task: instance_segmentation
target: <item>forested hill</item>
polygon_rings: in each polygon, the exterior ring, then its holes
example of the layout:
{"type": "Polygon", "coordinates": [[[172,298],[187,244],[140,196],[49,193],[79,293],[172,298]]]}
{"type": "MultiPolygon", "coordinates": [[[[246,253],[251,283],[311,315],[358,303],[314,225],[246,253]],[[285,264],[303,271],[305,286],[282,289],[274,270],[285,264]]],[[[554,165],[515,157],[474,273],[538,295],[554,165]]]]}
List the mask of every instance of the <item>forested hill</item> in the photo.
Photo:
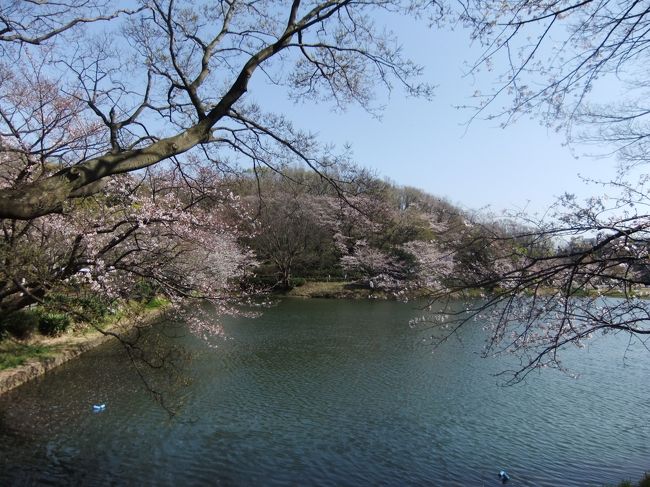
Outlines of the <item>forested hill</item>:
{"type": "MultiPolygon", "coordinates": [[[[128,301],[146,301],[162,294],[181,311],[188,299],[208,300],[224,312],[233,312],[232,305],[260,290],[285,291],[307,280],[345,281],[347,287],[365,288],[399,296],[416,291],[432,291],[454,287],[489,287],[517,255],[516,240],[504,238],[508,231],[494,222],[480,221],[446,201],[413,188],[400,187],[351,168],[328,173],[284,168],[281,174],[267,169],[230,175],[199,164],[192,172],[171,168],[149,171],[141,176],[125,175],[115,178],[102,192],[74,202],[64,213],[26,221],[4,220],[0,251],[0,334],[28,321],[19,311],[36,306],[48,316],[91,322],[128,301]]],[[[7,179],[20,172],[20,166],[4,165],[7,179]]],[[[56,172],[56,165],[42,170],[56,172]]]]}
{"type": "Polygon", "coordinates": [[[494,223],[478,222],[469,214],[445,200],[412,187],[402,187],[362,173],[352,178],[337,175],[324,178],[314,172],[297,169],[280,173],[268,171],[246,174],[236,181],[235,191],[244,202],[252,219],[241,241],[255,253],[258,265],[250,282],[277,289],[289,289],[308,280],[329,280],[348,281],[356,286],[381,289],[398,294],[416,289],[437,288],[445,285],[452,275],[482,277],[500,262],[489,252],[487,242],[493,242],[495,236],[504,235],[507,231],[494,223]]]}

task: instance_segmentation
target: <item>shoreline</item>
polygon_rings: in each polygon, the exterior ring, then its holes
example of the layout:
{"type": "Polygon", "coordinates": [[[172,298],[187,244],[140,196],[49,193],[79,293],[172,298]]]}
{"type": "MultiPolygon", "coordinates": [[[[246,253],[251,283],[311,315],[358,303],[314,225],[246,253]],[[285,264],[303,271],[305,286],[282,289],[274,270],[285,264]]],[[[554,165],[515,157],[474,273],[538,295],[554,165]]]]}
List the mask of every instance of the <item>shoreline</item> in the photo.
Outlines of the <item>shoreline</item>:
{"type": "MultiPolygon", "coordinates": [[[[45,356],[28,359],[26,363],[0,371],[0,396],[32,380],[42,376],[59,366],[115,338],[111,335],[104,334],[95,329],[78,334],[70,334],[52,338],[45,338],[38,340],[34,344],[53,348],[52,352],[47,352],[45,356]]],[[[137,324],[150,324],[164,312],[164,308],[147,311],[142,322],[130,320],[113,324],[105,328],[104,332],[127,332],[137,324]]]]}
{"type": "Polygon", "coordinates": [[[380,291],[359,287],[350,287],[353,283],[349,281],[307,281],[303,284],[295,287],[287,291],[277,293],[278,296],[285,297],[314,298],[343,299],[365,299],[375,297],[386,298],[386,293],[380,291]]]}
{"type": "MultiPolygon", "coordinates": [[[[397,299],[392,293],[382,290],[355,286],[353,281],[306,281],[306,282],[287,291],[272,293],[277,296],[282,297],[315,298],[340,299],[397,299]]],[[[650,288],[640,287],[627,296],[621,291],[609,290],[605,292],[594,290],[583,291],[575,293],[573,297],[577,298],[584,297],[600,297],[625,299],[626,297],[645,300],[650,300],[650,288]]],[[[410,289],[404,296],[410,299],[427,298],[426,289],[410,289]]],[[[544,288],[539,290],[539,295],[549,295],[556,291],[551,288],[544,288]]],[[[477,288],[472,291],[468,289],[468,293],[475,293],[477,298],[483,292],[477,288]]]]}
{"type": "MultiPolygon", "coordinates": [[[[43,337],[31,343],[27,342],[25,346],[41,346],[48,349],[43,355],[27,359],[25,363],[5,369],[0,371],[0,395],[5,393],[43,375],[59,366],[116,337],[104,334],[94,329],[76,334],[70,334],[52,338],[43,337]]],[[[380,290],[351,286],[353,283],[349,281],[309,281],[286,292],[274,294],[278,297],[288,297],[306,299],[314,298],[337,299],[371,299],[390,300],[397,299],[392,295],[380,290]]],[[[122,322],[117,322],[106,327],[105,332],[128,332],[138,321],[126,320],[122,322]]],[[[164,307],[146,311],[141,324],[149,324],[161,315],[164,311],[164,307]]],[[[637,292],[637,298],[644,299],[650,299],[650,289],[637,292]]],[[[414,291],[408,298],[423,297],[414,291]]],[[[608,297],[621,297],[611,293],[608,297]]]]}

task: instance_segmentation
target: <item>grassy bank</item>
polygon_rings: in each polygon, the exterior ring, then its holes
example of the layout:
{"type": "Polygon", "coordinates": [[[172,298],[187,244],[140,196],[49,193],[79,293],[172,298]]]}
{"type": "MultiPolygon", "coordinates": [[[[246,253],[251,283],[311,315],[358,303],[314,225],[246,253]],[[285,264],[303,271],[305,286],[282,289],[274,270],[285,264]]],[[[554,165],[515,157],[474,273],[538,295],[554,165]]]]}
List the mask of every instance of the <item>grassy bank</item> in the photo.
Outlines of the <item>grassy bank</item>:
{"type": "Polygon", "coordinates": [[[129,331],[136,323],[148,323],[157,317],[167,305],[166,300],[154,299],[146,303],[127,303],[114,313],[106,316],[92,326],[87,324],[77,324],[57,336],[49,336],[36,333],[21,339],[9,335],[0,341],[0,393],[6,392],[99,345],[112,338],[107,332],[122,334],[129,331]]]}
{"type": "Polygon", "coordinates": [[[17,367],[22,365],[30,360],[35,359],[47,358],[53,356],[57,350],[56,346],[39,343],[27,343],[13,339],[7,339],[0,342],[0,371],[17,367]]]}
{"type": "Polygon", "coordinates": [[[385,299],[391,296],[384,292],[356,286],[351,282],[343,281],[307,281],[303,284],[294,288],[283,294],[288,296],[295,297],[311,298],[358,299],[376,298],[385,299]]]}
{"type": "MultiPolygon", "coordinates": [[[[380,290],[361,287],[350,281],[307,281],[299,279],[300,284],[287,291],[279,291],[278,294],[286,296],[308,298],[356,299],[394,299],[393,294],[380,290]]],[[[610,290],[606,292],[594,290],[575,292],[574,297],[603,297],[620,298],[633,297],[643,299],[650,299],[650,289],[640,288],[627,295],[621,291],[610,290]]],[[[489,293],[482,289],[464,290],[462,295],[466,298],[480,298],[489,293]]],[[[548,288],[538,288],[537,295],[548,296],[558,293],[558,289],[548,288]]],[[[410,290],[408,294],[409,298],[427,297],[426,290],[410,290]]],[[[492,291],[498,293],[499,289],[492,291]]]]}

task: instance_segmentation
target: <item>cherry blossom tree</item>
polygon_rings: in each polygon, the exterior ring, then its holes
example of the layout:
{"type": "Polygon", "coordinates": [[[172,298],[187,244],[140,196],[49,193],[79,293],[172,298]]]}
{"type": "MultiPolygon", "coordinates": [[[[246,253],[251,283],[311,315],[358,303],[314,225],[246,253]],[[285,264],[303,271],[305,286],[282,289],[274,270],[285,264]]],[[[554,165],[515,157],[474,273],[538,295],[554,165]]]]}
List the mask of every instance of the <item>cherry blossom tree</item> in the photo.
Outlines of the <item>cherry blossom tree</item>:
{"type": "MultiPolygon", "coordinates": [[[[119,328],[108,331],[99,327],[102,310],[116,309],[128,300],[139,299],[144,287],[150,295],[164,295],[172,304],[166,310],[171,320],[182,319],[192,332],[212,343],[211,337],[222,333],[217,317],[229,313],[240,313],[238,306],[247,296],[240,291],[239,282],[253,262],[252,255],[238,243],[243,234],[241,227],[248,217],[237,197],[229,190],[223,175],[212,166],[189,160],[184,164],[146,171],[135,175],[118,175],[106,180],[100,191],[67,203],[65,211],[28,220],[0,219],[0,318],[37,302],[44,310],[62,312],[119,340],[145,386],[170,413],[167,379],[176,382],[186,355],[178,348],[160,347],[140,325],[144,316],[137,307],[128,307],[125,319],[130,325],[124,334],[119,328]],[[188,307],[190,300],[200,305],[188,307]]],[[[0,181],[3,187],[16,187],[49,177],[70,155],[89,150],[97,134],[97,126],[79,118],[76,99],[59,95],[45,79],[32,80],[25,78],[23,82],[30,85],[16,94],[16,109],[11,115],[22,136],[2,138],[0,181]]]]}
{"type": "Polygon", "coordinates": [[[648,111],[645,105],[647,81],[648,6],[640,2],[580,1],[541,2],[536,0],[497,2],[477,0],[462,3],[462,19],[472,32],[472,39],[484,47],[483,53],[469,69],[474,76],[485,76],[485,71],[497,74],[491,89],[474,93],[473,118],[483,117],[500,121],[504,128],[524,116],[535,116],[546,126],[566,133],[568,143],[598,143],[608,155],[616,154],[620,163],[619,175],[613,182],[599,182],[605,194],[581,202],[567,193],[539,220],[523,214],[510,215],[497,226],[485,221],[473,221],[464,237],[449,244],[455,260],[466,262],[460,272],[454,272],[445,289],[431,293],[433,314],[418,325],[431,327],[434,344],[446,340],[462,327],[479,320],[487,325],[488,337],[485,355],[513,352],[520,358],[519,366],[507,372],[506,382],[519,382],[535,369],[550,367],[564,370],[561,350],[574,346],[581,347],[587,339],[601,334],[621,332],[645,343],[648,336],[648,302],[642,299],[647,281],[647,176],[638,168],[647,162],[648,111]]]}
{"type": "Polygon", "coordinates": [[[100,327],[103,310],[118,310],[125,302],[140,298],[144,284],[147,299],[154,295],[167,297],[171,304],[165,311],[169,321],[181,320],[187,324],[190,331],[212,344],[214,337],[221,334],[220,318],[225,314],[241,314],[238,306],[248,299],[238,285],[253,263],[252,255],[239,244],[242,233],[239,228],[246,215],[237,198],[220,184],[220,177],[209,168],[198,168],[190,173],[186,168],[182,174],[178,170],[150,171],[138,178],[127,175],[111,179],[103,191],[76,203],[65,215],[50,215],[27,221],[3,220],[0,247],[0,317],[36,302],[45,310],[63,313],[119,340],[145,386],[164,407],[173,412],[167,403],[171,396],[166,377],[174,383],[179,378],[186,355],[179,347],[161,347],[142,324],[146,317],[138,307],[128,306],[123,317],[129,325],[124,331],[118,326],[108,331],[100,327]]]}
{"type": "MultiPolygon", "coordinates": [[[[188,159],[184,163],[158,170],[150,170],[137,176],[121,175],[106,179],[99,192],[68,202],[64,212],[27,220],[1,219],[0,311],[7,313],[45,299],[54,292],[70,293],[80,280],[85,282],[84,288],[100,292],[108,299],[128,298],[137,282],[147,279],[170,298],[199,297],[217,300],[222,296],[245,259],[236,242],[240,235],[237,225],[245,213],[233,195],[224,188],[222,175],[213,167],[188,159]]],[[[62,93],[58,81],[47,74],[48,55],[41,53],[33,56],[24,48],[28,62],[13,70],[4,71],[0,86],[0,113],[7,131],[0,134],[0,188],[14,190],[47,179],[64,167],[103,147],[102,137],[106,134],[104,125],[84,117],[85,103],[74,93],[62,93]]]]}
{"type": "Polygon", "coordinates": [[[448,251],[444,246],[434,240],[423,241],[421,240],[413,240],[403,245],[404,251],[413,256],[415,263],[413,272],[417,275],[414,287],[419,291],[425,291],[429,293],[445,288],[448,280],[454,273],[454,267],[453,252],[448,251]]]}
{"type": "Polygon", "coordinates": [[[438,201],[433,202],[427,194],[407,188],[386,188],[383,195],[370,197],[364,196],[355,198],[353,206],[342,206],[333,224],[335,243],[341,255],[341,266],[352,277],[358,279],[359,283],[374,289],[385,291],[396,297],[405,297],[428,288],[439,289],[454,272],[454,250],[450,249],[447,239],[458,238],[455,222],[461,215],[460,211],[438,201]]]}
{"type": "MultiPolygon", "coordinates": [[[[14,77],[27,59],[36,58],[60,95],[73,98],[78,104],[76,115],[84,118],[87,125],[98,125],[97,139],[84,153],[64,154],[57,170],[42,178],[14,187],[0,188],[0,218],[27,219],[63,211],[68,201],[98,191],[109,176],[140,170],[173,159],[181,163],[189,154],[201,157],[223,167],[240,161],[277,168],[294,160],[321,172],[334,158],[329,149],[318,143],[313,135],[301,132],[281,115],[266,113],[250,92],[252,76],[265,76],[270,83],[285,87],[295,100],[329,100],[340,109],[353,102],[373,111],[376,89],[402,87],[408,95],[428,97],[432,88],[417,81],[422,68],[402,56],[397,37],[373,21],[375,12],[440,17],[442,8],[433,1],[294,1],[284,5],[269,1],[188,2],[169,0],[148,2],[6,2],[1,10],[0,43],[6,49],[18,50],[18,61],[3,58],[2,72],[14,77]]],[[[0,111],[10,114],[0,118],[0,131],[7,137],[25,138],[20,124],[11,118],[14,103],[6,96],[0,105],[0,111]]]]}
{"type": "Polygon", "coordinates": [[[181,186],[180,176],[173,171],[149,173],[143,181],[124,176],[112,181],[102,194],[86,199],[82,205],[65,215],[52,215],[28,221],[3,221],[3,260],[0,308],[6,313],[35,302],[44,303],[51,293],[75,294],[80,290],[96,293],[108,300],[129,299],[141,281],[149,282],[160,293],[173,300],[189,299],[210,300],[224,310],[228,301],[235,298],[228,290],[236,289],[237,279],[244,272],[249,260],[247,253],[241,250],[237,240],[240,235],[236,222],[228,221],[218,209],[227,206],[238,208],[238,203],[229,193],[220,194],[213,189],[198,199],[181,186]]]}

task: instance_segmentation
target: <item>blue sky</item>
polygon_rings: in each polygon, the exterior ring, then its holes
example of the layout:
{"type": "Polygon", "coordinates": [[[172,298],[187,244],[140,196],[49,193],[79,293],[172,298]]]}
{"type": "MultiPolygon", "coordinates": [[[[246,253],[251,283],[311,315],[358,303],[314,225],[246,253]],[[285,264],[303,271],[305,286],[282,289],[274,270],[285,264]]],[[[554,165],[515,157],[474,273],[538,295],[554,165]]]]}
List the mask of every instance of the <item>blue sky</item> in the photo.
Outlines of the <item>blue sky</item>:
{"type": "Polygon", "coordinates": [[[360,108],[351,106],[345,113],[334,113],[328,105],[295,105],[282,94],[257,82],[250,93],[266,110],[283,112],[301,128],[318,133],[322,141],[340,145],[351,143],[356,162],[399,184],[414,186],[443,197],[466,208],[479,209],[489,205],[495,211],[526,208],[532,212],[541,212],[564,192],[574,193],[582,198],[598,191],[595,187],[584,184],[578,174],[594,179],[609,180],[615,176],[616,162],[613,158],[594,158],[581,155],[595,149],[576,146],[571,148],[563,146],[563,136],[547,129],[534,120],[521,120],[506,129],[499,128],[497,121],[476,120],[467,128],[471,112],[453,108],[470,102],[469,98],[475,90],[488,91],[494,76],[489,73],[474,79],[464,76],[466,62],[474,61],[480,52],[469,45],[469,35],[461,29],[454,32],[431,31],[423,25],[407,20],[391,23],[391,28],[399,35],[406,53],[425,68],[425,80],[437,85],[435,97],[431,102],[405,98],[398,89],[388,98],[380,98],[379,102],[387,105],[380,120],[374,119],[360,108]]]}

